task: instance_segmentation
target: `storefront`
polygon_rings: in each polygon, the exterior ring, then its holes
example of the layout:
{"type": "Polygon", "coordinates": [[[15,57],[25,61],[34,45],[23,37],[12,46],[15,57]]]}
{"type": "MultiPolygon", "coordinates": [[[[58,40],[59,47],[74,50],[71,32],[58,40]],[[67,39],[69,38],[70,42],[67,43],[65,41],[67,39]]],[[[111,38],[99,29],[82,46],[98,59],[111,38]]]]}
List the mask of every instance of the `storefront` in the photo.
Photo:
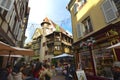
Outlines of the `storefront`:
{"type": "Polygon", "coordinates": [[[92,34],[77,42],[73,44],[76,58],[76,66],[78,69],[78,66],[84,70],[88,79],[89,80],[107,80],[112,79],[112,73],[111,68],[113,64],[113,62],[118,60],[119,61],[120,61],[120,57],[118,56],[120,56],[119,52],[120,54],[120,49],[108,49],[106,48],[119,42],[120,42],[120,26],[119,28],[120,23],[115,23],[117,24],[111,24],[104,28],[92,34]],[[80,64],[82,65],[77,65],[80,64]],[[78,57],[79,55],[79,59],[78,57]]]}

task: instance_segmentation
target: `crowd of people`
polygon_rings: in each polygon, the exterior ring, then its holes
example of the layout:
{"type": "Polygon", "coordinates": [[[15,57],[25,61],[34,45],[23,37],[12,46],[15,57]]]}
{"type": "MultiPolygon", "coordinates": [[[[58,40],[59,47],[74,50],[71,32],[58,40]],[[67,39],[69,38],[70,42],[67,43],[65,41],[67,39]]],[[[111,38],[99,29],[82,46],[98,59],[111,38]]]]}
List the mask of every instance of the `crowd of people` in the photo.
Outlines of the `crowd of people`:
{"type": "Polygon", "coordinates": [[[37,60],[33,60],[27,63],[25,61],[21,60],[20,59],[17,63],[13,64],[9,64],[4,68],[0,68],[0,80],[51,80],[51,79],[54,75],[55,77],[58,69],[62,72],[61,73],[65,78],[65,80],[74,80],[74,75],[75,71],[74,66],[69,63],[63,64],[59,66],[55,66],[55,63],[54,65],[49,62],[40,62],[39,59],[35,59],[37,60]]]}
{"type": "Polygon", "coordinates": [[[12,65],[10,64],[5,67],[7,68],[1,68],[0,71],[0,80],[50,80],[53,74],[52,73],[51,65],[47,64],[48,63],[44,63],[40,62],[38,59],[34,61],[31,61],[29,64],[24,62],[25,61],[20,61],[15,64],[16,65],[12,65]]]}

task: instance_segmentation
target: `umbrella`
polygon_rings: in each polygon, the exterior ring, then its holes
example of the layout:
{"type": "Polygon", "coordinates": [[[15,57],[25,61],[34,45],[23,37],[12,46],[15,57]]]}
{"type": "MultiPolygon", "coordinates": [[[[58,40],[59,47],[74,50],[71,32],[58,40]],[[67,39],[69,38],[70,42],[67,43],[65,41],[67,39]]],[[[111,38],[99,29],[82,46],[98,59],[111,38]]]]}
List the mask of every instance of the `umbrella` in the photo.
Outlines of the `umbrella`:
{"type": "Polygon", "coordinates": [[[73,55],[69,55],[69,54],[64,53],[62,54],[51,58],[64,58],[69,57],[73,57],[73,55]]]}
{"type": "Polygon", "coordinates": [[[118,43],[116,44],[106,48],[107,49],[116,48],[120,48],[120,43],[118,43]]]}

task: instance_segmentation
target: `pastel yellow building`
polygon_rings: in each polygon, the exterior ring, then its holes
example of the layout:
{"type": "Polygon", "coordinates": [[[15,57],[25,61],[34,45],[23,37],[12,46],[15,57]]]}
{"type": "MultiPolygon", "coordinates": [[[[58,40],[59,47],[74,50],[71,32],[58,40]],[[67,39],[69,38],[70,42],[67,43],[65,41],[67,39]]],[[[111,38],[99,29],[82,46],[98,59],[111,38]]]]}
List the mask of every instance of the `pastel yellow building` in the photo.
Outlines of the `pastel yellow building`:
{"type": "MultiPolygon", "coordinates": [[[[71,14],[72,18],[72,24],[73,28],[71,29],[73,29],[74,41],[75,42],[81,38],[79,37],[83,37],[83,38],[87,36],[89,34],[84,35],[83,33],[81,36],[76,36],[78,35],[77,30],[77,25],[80,24],[80,26],[84,26],[86,25],[82,24],[85,19],[87,19],[89,16],[93,30],[91,32],[93,33],[103,28],[104,27],[105,27],[110,24],[113,24],[119,21],[120,21],[119,14],[118,16],[118,11],[116,7],[113,7],[116,5],[114,4],[110,1],[108,0],[109,1],[103,0],[80,0],[76,1],[78,0],[74,1],[76,0],[71,0],[71,1],[68,6],[68,8],[71,14]],[[103,10],[104,6],[103,8],[103,4],[107,4],[107,2],[111,4],[107,6],[109,7],[110,5],[113,9],[112,9],[111,9],[111,13],[112,11],[113,10],[114,13],[113,14],[109,14],[107,10],[105,13],[105,10],[103,10]],[[107,19],[105,15],[106,13],[108,13],[109,15],[107,15],[108,17],[107,19]],[[111,16],[111,19],[109,19],[110,15],[111,16]],[[79,7],[74,7],[77,5],[79,7]],[[81,3],[79,2],[82,1],[81,3]],[[72,4],[74,5],[71,5],[72,4]]],[[[82,29],[83,31],[84,33],[84,29],[82,29]]],[[[109,9],[111,8],[109,8],[107,8],[109,9]]]]}
{"type": "Polygon", "coordinates": [[[99,76],[104,76],[101,78],[109,79],[113,78],[112,75],[112,71],[109,69],[111,68],[114,61],[120,61],[120,54],[119,56],[120,49],[112,48],[112,49],[110,48],[111,46],[120,42],[120,8],[119,3],[120,5],[120,0],[70,0],[69,5],[68,3],[67,8],[71,14],[72,23],[73,43],[74,52],[75,54],[76,68],[80,68],[84,70],[87,75],[88,80],[93,79],[91,80],[95,80],[102,77],[99,76]],[[104,75],[103,73],[104,71],[104,75]],[[79,65],[80,64],[82,65],[79,65]]]}

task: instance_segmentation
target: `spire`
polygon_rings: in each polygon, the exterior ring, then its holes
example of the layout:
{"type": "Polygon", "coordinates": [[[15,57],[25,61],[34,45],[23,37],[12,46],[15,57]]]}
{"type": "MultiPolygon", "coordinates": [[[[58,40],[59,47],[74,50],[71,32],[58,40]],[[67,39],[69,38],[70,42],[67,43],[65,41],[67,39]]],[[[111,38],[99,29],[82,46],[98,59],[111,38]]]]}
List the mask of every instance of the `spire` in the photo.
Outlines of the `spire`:
{"type": "Polygon", "coordinates": [[[47,24],[51,25],[50,24],[49,20],[46,16],[46,18],[44,18],[42,24],[41,22],[41,26],[46,23],[47,24]]]}

